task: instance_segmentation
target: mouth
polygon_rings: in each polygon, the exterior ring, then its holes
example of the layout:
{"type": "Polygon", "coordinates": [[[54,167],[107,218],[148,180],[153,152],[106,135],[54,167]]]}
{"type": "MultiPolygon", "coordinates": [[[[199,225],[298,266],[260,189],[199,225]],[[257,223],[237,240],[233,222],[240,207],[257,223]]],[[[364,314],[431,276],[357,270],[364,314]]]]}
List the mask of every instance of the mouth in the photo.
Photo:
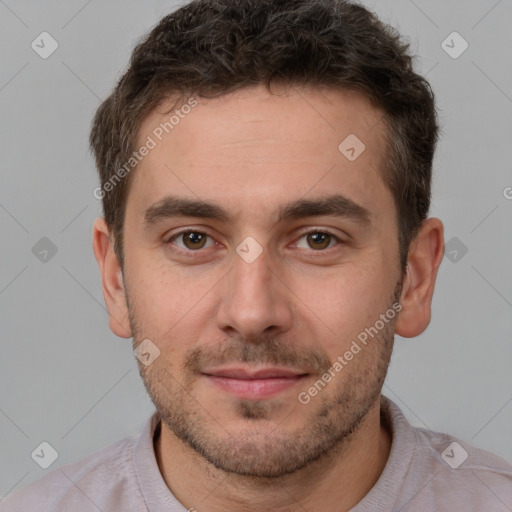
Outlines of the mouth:
{"type": "Polygon", "coordinates": [[[203,376],[208,379],[210,383],[224,391],[240,398],[258,400],[262,400],[273,396],[290,389],[295,386],[310,374],[285,368],[267,367],[256,370],[246,367],[227,367],[225,368],[210,369],[203,372],[203,376]]]}

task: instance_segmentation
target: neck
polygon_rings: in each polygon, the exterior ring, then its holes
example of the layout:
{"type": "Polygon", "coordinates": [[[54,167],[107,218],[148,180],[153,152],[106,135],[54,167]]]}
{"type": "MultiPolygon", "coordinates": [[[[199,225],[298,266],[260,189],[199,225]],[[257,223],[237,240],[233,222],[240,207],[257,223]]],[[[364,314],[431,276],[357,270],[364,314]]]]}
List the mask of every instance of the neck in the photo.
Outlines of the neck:
{"type": "Polygon", "coordinates": [[[166,483],[178,500],[186,507],[200,511],[207,508],[209,512],[259,512],[263,511],[290,512],[300,507],[306,510],[320,510],[337,512],[348,511],[363,499],[377,481],[383,470],[388,459],[391,446],[391,435],[380,419],[380,400],[376,400],[357,430],[342,445],[300,470],[282,477],[270,479],[242,476],[222,471],[209,464],[205,459],[178,438],[161,421],[161,432],[155,444],[155,450],[159,468],[166,483]]]}

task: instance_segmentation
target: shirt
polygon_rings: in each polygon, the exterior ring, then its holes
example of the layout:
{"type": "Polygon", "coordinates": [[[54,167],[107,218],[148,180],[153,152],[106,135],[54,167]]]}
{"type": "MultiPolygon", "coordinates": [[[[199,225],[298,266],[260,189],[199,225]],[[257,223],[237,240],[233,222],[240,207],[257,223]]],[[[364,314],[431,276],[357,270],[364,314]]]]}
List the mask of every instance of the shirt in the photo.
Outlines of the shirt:
{"type": "MultiPolygon", "coordinates": [[[[387,397],[381,396],[381,419],[391,433],[392,441],[389,457],[379,479],[367,495],[350,512],[372,512],[399,511],[403,512],[444,511],[512,512],[512,465],[496,455],[469,445],[451,435],[411,426],[397,405],[387,397]]],[[[153,438],[159,419],[155,412],[148,420],[138,437],[128,437],[94,453],[81,461],[63,466],[23,488],[11,493],[0,502],[0,512],[111,512],[116,511],[185,512],[189,510],[175,498],[163,479],[156,460],[153,438]]]]}

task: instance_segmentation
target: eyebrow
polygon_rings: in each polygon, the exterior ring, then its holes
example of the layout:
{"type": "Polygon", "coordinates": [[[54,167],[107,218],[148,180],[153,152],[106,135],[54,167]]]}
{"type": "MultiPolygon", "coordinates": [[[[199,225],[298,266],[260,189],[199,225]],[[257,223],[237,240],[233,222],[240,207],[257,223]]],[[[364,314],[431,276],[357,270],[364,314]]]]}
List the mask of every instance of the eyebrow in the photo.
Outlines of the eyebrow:
{"type": "MultiPolygon", "coordinates": [[[[332,216],[351,219],[363,225],[371,224],[373,216],[369,210],[340,194],[336,194],[317,199],[301,199],[287,203],[279,208],[278,223],[286,221],[318,216],[332,216]]],[[[203,201],[171,196],[167,196],[160,201],[147,208],[144,212],[143,229],[148,229],[164,219],[179,217],[192,217],[216,220],[226,223],[233,222],[234,216],[217,204],[203,201]]]]}

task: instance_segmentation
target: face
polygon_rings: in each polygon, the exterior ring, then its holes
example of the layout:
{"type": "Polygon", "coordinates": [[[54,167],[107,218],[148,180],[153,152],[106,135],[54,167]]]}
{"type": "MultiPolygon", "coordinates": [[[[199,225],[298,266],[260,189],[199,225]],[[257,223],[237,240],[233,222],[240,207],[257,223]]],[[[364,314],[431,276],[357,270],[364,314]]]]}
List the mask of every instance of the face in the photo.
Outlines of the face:
{"type": "Polygon", "coordinates": [[[382,113],[358,93],[328,90],[284,89],[272,95],[260,86],[211,100],[201,100],[167,132],[156,129],[169,119],[168,105],[162,105],[142,122],[138,148],[150,138],[156,143],[134,171],[127,201],[124,234],[125,265],[124,282],[134,346],[148,338],[161,353],[150,365],[139,363],[142,378],[167,428],[215,466],[227,471],[245,475],[276,477],[298,470],[350,437],[379,398],[391,355],[401,281],[396,214],[392,196],[381,176],[385,143],[382,113]]]}

